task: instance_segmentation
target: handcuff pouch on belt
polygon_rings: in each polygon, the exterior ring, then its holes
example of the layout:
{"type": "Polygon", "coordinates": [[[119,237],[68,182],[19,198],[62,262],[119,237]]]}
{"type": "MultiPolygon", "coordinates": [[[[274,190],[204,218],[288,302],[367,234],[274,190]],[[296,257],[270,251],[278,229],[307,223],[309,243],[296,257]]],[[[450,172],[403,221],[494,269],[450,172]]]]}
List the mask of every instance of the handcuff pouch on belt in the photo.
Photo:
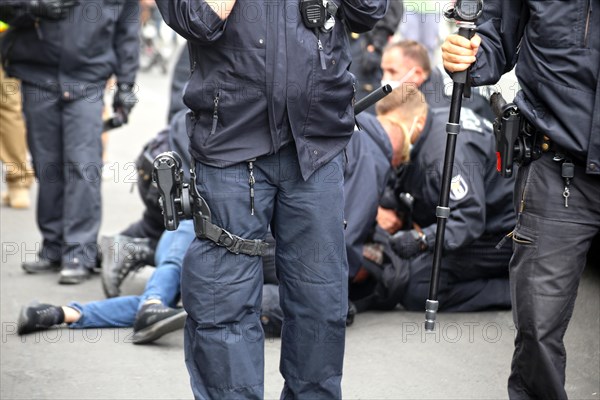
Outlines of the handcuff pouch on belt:
{"type": "Polygon", "coordinates": [[[253,240],[245,239],[233,234],[211,222],[211,211],[204,198],[199,194],[195,182],[195,171],[191,170],[191,184],[183,181],[183,171],[181,167],[181,157],[175,152],[170,151],[159,154],[154,160],[153,167],[153,180],[156,184],[160,195],[159,202],[163,212],[165,228],[169,230],[176,230],[180,219],[193,219],[196,236],[200,239],[207,239],[235,254],[243,254],[251,256],[262,256],[266,252],[268,245],[265,241],[257,239],[253,240]]]}

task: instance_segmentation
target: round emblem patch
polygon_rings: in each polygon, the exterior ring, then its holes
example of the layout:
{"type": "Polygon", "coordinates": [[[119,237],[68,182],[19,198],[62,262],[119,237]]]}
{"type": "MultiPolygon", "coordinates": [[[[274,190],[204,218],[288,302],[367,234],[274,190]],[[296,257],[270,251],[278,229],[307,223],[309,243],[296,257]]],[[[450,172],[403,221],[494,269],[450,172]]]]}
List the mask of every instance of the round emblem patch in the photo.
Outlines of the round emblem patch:
{"type": "Polygon", "coordinates": [[[451,184],[450,199],[455,200],[453,201],[458,201],[464,198],[468,194],[469,188],[466,182],[460,174],[452,178],[451,184]]]}

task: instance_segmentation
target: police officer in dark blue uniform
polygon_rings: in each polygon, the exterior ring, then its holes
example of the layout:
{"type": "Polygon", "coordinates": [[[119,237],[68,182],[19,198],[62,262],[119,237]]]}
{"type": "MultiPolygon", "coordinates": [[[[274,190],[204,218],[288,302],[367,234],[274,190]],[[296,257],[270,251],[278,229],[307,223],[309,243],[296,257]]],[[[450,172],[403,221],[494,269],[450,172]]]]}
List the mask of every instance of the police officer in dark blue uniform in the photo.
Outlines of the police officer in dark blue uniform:
{"type": "MultiPolygon", "coordinates": [[[[461,120],[462,129],[458,139],[450,197],[451,212],[447,224],[444,247],[445,254],[442,264],[439,295],[440,309],[448,311],[475,311],[493,308],[510,308],[508,276],[508,263],[512,253],[509,247],[496,249],[496,245],[514,224],[514,213],[510,204],[513,190],[510,180],[503,179],[496,173],[495,144],[490,123],[468,109],[463,109],[461,120]]],[[[414,198],[412,217],[415,227],[406,227],[393,235],[390,240],[397,254],[407,260],[410,270],[410,279],[404,292],[399,294],[399,301],[407,310],[421,310],[427,298],[433,260],[433,251],[437,227],[435,209],[438,202],[447,135],[445,129],[449,110],[443,108],[431,109],[427,104],[422,93],[406,83],[378,104],[378,113],[386,114],[391,107],[396,107],[401,119],[409,128],[412,145],[409,163],[404,166],[397,183],[396,192],[409,192],[414,198]]]]}
{"type": "Polygon", "coordinates": [[[340,398],[347,303],[347,262],[344,249],[343,180],[344,159],[343,150],[353,133],[356,81],[348,70],[350,59],[346,26],[359,33],[370,29],[386,12],[387,0],[328,0],[323,23],[314,24],[305,11],[319,11],[323,2],[285,1],[239,1],[169,0],[156,3],[167,24],[189,41],[193,71],[183,99],[191,110],[188,123],[198,191],[211,208],[213,229],[200,222],[196,226],[198,239],[193,242],[185,258],[182,274],[182,300],[188,314],[185,332],[186,359],[195,398],[263,398],[264,335],[260,320],[262,279],[261,260],[269,224],[277,244],[276,257],[284,319],[280,370],[285,380],[282,398],[340,398]]]}
{"type": "Polygon", "coordinates": [[[443,46],[444,66],[450,71],[464,70],[475,61],[471,76],[474,85],[493,84],[516,65],[516,74],[522,90],[516,95],[515,102],[525,119],[528,132],[533,133],[541,144],[541,157],[520,168],[516,183],[514,204],[519,217],[513,235],[514,255],[510,267],[513,314],[517,332],[508,389],[510,398],[519,399],[531,398],[566,399],[565,384],[566,355],[563,338],[571,317],[579,283],[586,261],[586,253],[600,229],[600,50],[600,0],[577,0],[565,2],[549,2],[528,0],[512,1],[489,0],[485,2],[482,16],[478,23],[478,34],[470,41],[455,35],[449,36],[443,46]]]}
{"type": "Polygon", "coordinates": [[[37,220],[43,239],[40,258],[33,262],[25,262],[22,268],[31,273],[62,268],[59,283],[78,283],[87,278],[97,262],[97,236],[101,220],[101,145],[103,95],[107,79],[114,74],[118,82],[113,107],[124,120],[137,100],[133,92],[139,49],[138,39],[139,21],[138,0],[94,0],[78,2],[73,0],[10,0],[2,6],[9,17],[11,28],[2,44],[2,55],[7,73],[22,80],[23,102],[27,125],[28,143],[39,185],[37,220]]]}

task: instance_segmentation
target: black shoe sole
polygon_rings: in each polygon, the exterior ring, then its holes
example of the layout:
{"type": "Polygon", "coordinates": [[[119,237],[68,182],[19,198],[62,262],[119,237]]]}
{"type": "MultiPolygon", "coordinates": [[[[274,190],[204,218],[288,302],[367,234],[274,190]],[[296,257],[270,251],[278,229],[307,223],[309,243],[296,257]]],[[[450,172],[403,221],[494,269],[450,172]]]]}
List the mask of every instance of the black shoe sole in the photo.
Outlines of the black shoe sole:
{"type": "Polygon", "coordinates": [[[28,268],[24,265],[22,265],[22,269],[28,274],[32,274],[53,273],[58,272],[60,271],[62,267],[60,263],[54,263],[52,264],[46,268],[35,269],[28,268]]]}
{"type": "Polygon", "coordinates": [[[90,278],[91,274],[91,273],[87,275],[73,276],[61,276],[58,282],[60,284],[79,284],[90,278]]]}
{"type": "Polygon", "coordinates": [[[29,318],[27,314],[27,310],[31,307],[35,307],[35,306],[39,305],[39,302],[34,300],[27,305],[22,307],[19,314],[17,325],[17,331],[18,335],[21,335],[33,332],[36,330],[29,330],[25,331],[24,328],[29,325],[29,318]]]}
{"type": "Polygon", "coordinates": [[[23,306],[20,311],[17,324],[17,331],[18,335],[22,335],[28,333],[28,332],[23,330],[24,327],[28,325],[29,321],[29,319],[26,312],[28,308],[27,306],[23,306]]]}
{"type": "Polygon", "coordinates": [[[154,341],[166,334],[183,328],[187,317],[187,313],[182,311],[182,312],[160,321],[134,333],[132,337],[132,342],[135,344],[142,344],[154,341]]]}

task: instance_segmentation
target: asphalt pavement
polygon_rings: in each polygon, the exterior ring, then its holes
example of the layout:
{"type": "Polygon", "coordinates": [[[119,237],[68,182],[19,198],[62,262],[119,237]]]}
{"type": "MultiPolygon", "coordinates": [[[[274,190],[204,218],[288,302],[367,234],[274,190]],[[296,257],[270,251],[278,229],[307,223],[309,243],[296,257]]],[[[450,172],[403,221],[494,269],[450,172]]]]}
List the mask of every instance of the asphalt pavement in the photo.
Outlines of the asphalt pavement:
{"type": "MultiPolygon", "coordinates": [[[[23,260],[32,260],[40,246],[40,238],[35,221],[35,208],[19,211],[2,207],[0,211],[1,268],[0,273],[0,314],[2,325],[2,339],[0,345],[0,399],[192,399],[184,360],[182,331],[172,333],[149,345],[131,344],[132,329],[104,329],[72,330],[65,328],[20,337],[16,335],[16,321],[20,307],[34,299],[53,304],[65,304],[74,300],[84,302],[103,299],[99,275],[80,285],[70,286],[59,285],[57,274],[26,275],[19,266],[23,260]]],[[[505,399],[514,335],[510,311],[438,315],[438,329],[432,333],[422,330],[424,313],[399,311],[360,313],[347,332],[343,393],[346,399],[505,399]]],[[[112,165],[103,184],[103,216],[101,234],[110,235],[118,232],[141,216],[142,204],[134,187],[136,172],[133,163],[144,143],[166,125],[169,80],[158,69],[139,75],[139,103],[134,111],[129,125],[110,134],[108,153],[112,165]]],[[[566,389],[571,399],[600,399],[600,265],[587,267],[581,284],[573,318],[565,337],[568,356],[566,389]]],[[[283,381],[278,371],[280,339],[268,339],[265,344],[265,398],[278,399],[283,381]]],[[[140,293],[151,271],[149,267],[125,281],[124,294],[140,293]]],[[[32,192],[33,200],[38,190],[34,185],[32,192]]]]}

